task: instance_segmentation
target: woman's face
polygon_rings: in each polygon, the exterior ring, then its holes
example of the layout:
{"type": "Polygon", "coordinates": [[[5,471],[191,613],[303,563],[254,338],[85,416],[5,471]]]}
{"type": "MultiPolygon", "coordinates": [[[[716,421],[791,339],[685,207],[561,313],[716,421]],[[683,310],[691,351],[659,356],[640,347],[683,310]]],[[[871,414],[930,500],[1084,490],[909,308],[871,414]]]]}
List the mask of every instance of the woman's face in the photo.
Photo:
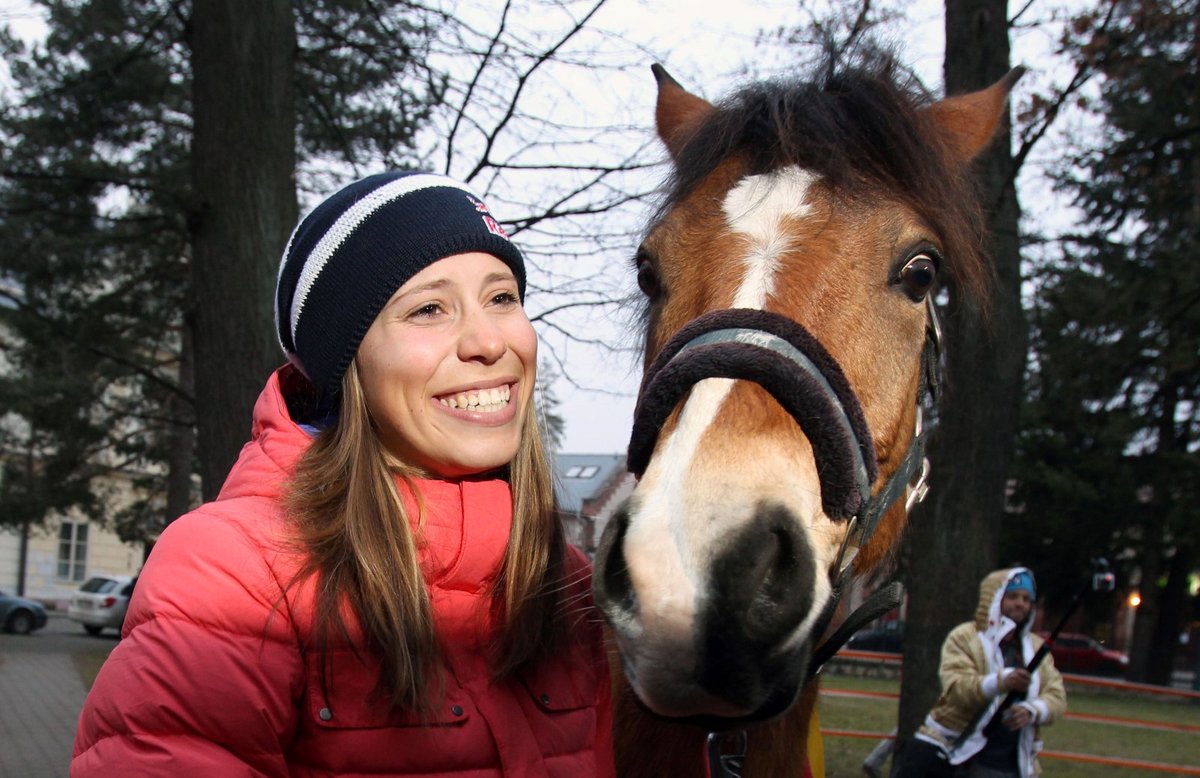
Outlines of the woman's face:
{"type": "Polygon", "coordinates": [[[508,464],[516,454],[527,406],[532,400],[538,340],[519,299],[517,282],[508,265],[490,254],[473,252],[440,259],[412,277],[392,297],[366,332],[355,359],[367,406],[384,444],[396,457],[443,477],[456,477],[488,471],[508,464]]]}

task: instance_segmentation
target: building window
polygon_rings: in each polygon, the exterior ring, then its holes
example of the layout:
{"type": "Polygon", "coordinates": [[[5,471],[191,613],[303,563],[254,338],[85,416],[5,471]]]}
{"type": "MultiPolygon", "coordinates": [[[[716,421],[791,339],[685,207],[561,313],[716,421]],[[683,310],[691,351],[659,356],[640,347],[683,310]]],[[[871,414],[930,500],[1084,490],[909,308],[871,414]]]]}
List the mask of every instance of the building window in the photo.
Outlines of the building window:
{"type": "Polygon", "coordinates": [[[585,479],[594,477],[599,471],[599,466],[588,466],[576,465],[568,468],[565,474],[564,478],[572,478],[585,479]]]}
{"type": "Polygon", "coordinates": [[[58,558],[57,577],[61,580],[75,582],[84,580],[87,555],[88,536],[89,526],[86,522],[62,522],[59,531],[58,558]]]}

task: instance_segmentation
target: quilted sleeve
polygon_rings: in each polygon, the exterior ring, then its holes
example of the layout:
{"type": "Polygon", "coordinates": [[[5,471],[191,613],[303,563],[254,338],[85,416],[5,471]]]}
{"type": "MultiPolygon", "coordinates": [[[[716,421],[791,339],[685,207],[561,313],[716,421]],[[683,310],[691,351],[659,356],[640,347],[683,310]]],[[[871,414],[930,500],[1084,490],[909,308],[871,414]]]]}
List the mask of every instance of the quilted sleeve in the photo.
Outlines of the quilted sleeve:
{"type": "Polygon", "coordinates": [[[953,628],[943,643],[939,673],[944,701],[956,710],[968,714],[980,708],[991,699],[984,691],[983,684],[987,675],[985,666],[980,661],[977,631],[972,623],[966,623],[953,628]]]}
{"type": "Polygon", "coordinates": [[[297,727],[297,703],[302,693],[304,673],[291,615],[269,562],[276,555],[246,535],[243,527],[205,506],[173,523],[157,543],[137,583],[121,640],[102,668],[88,696],[77,729],[70,775],[80,778],[98,776],[287,776],[285,753],[297,727]]]}

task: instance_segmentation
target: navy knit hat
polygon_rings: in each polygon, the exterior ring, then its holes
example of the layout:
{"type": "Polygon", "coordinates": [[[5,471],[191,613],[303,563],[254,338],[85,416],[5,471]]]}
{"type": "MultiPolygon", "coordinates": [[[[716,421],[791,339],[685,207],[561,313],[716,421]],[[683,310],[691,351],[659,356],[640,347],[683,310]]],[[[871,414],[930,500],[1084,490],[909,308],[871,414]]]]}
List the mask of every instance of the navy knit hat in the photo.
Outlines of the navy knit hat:
{"type": "Polygon", "coordinates": [[[463,184],[442,175],[419,172],[392,172],[371,176],[350,184],[326,199],[301,221],[291,236],[279,269],[275,298],[275,320],[280,343],[288,358],[310,381],[324,405],[339,393],[341,381],[370,325],[394,293],[411,277],[438,260],[461,253],[482,252],[496,256],[513,270],[523,299],[526,278],[523,257],[480,198],[463,184]]]}

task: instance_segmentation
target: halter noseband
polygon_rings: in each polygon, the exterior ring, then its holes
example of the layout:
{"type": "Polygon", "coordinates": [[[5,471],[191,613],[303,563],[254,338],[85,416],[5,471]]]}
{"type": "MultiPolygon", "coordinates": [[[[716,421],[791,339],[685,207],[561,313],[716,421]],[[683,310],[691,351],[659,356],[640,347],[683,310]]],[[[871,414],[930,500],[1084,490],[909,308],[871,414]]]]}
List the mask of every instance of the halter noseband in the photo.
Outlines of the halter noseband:
{"type": "Polygon", "coordinates": [[[928,463],[924,456],[926,430],[923,423],[922,398],[927,394],[935,406],[942,381],[941,331],[934,305],[927,299],[927,331],[914,437],[902,462],[877,494],[871,496],[871,486],[878,474],[873,442],[861,406],[837,362],[801,324],[784,316],[759,309],[723,309],[706,313],[688,323],[668,341],[642,378],[627,457],[628,470],[639,477],[645,472],[663,425],[687,390],[705,378],[749,379],[768,391],[793,417],[811,443],[820,481],[823,510],[833,519],[849,519],[860,546],[868,540],[882,516],[910,486],[913,477],[920,471],[919,483],[911,486],[906,509],[922,499],[927,489],[928,463]]]}
{"type": "Polygon", "coordinates": [[[775,313],[756,309],[723,309],[704,314],[688,323],[666,344],[644,376],[635,413],[627,461],[629,470],[640,478],[648,464],[662,426],[684,394],[699,381],[708,378],[746,379],[762,385],[793,417],[811,442],[821,481],[822,504],[826,514],[834,518],[851,518],[869,501],[871,485],[877,475],[874,447],[861,406],[836,361],[812,335],[795,321],[775,313]]]}

